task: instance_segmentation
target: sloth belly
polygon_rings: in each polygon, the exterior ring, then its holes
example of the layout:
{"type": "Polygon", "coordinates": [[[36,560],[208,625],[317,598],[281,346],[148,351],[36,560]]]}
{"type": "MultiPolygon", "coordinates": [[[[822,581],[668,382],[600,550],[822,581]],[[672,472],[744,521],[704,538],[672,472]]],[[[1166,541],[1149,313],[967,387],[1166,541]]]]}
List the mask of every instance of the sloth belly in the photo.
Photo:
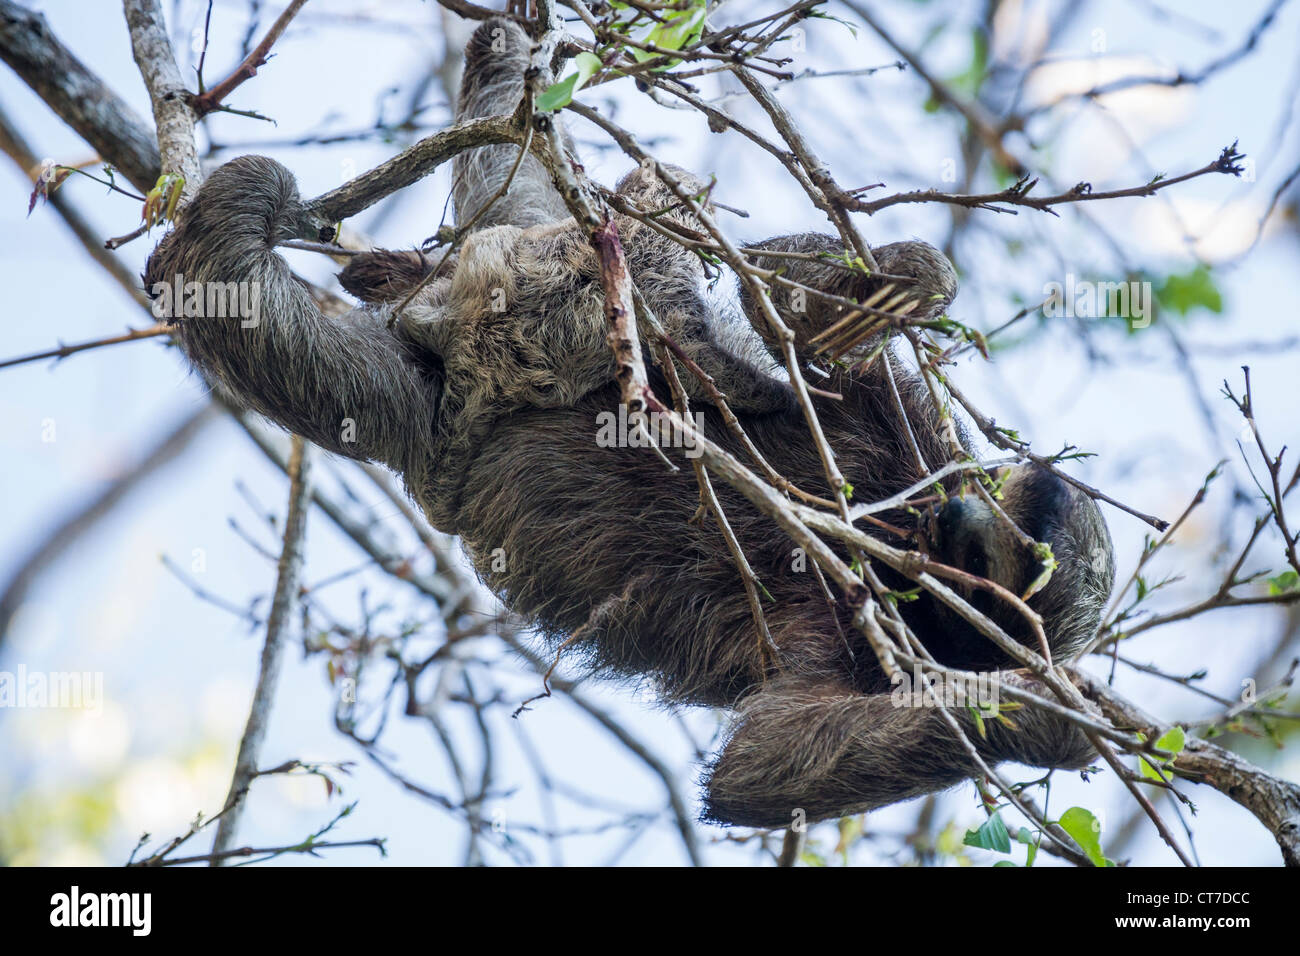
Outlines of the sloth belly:
{"type": "MultiPolygon", "coordinates": [[[[741,579],[712,516],[697,524],[689,523],[700,502],[694,473],[682,449],[667,452],[680,469],[673,473],[653,451],[598,442],[604,414],[617,409],[618,392],[611,387],[589,395],[572,408],[525,411],[500,418],[465,471],[455,522],[481,576],[513,610],[536,622],[542,634],[557,641],[581,633],[565,653],[604,673],[621,676],[646,675],[667,698],[725,706],[760,683],[776,663],[764,655],[741,579]]],[[[730,488],[715,480],[715,489],[750,561],[774,600],[764,604],[765,617],[785,663],[842,677],[849,671],[834,612],[822,592],[810,563],[778,528],[730,488]]],[[[803,427],[797,413],[779,427],[791,431],[776,467],[816,462],[816,451],[797,449],[803,427]]],[[[731,442],[719,417],[709,409],[705,421],[706,432],[726,446],[731,442]]],[[[773,426],[756,420],[745,423],[760,440],[772,439],[773,426]]]]}

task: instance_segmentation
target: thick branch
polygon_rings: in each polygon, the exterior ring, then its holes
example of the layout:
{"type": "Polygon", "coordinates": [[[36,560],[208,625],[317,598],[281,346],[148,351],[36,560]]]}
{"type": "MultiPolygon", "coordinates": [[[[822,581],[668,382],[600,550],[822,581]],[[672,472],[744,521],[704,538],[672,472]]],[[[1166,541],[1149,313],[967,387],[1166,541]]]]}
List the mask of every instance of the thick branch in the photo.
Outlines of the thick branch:
{"type": "Polygon", "coordinates": [[[465,149],[501,143],[522,143],[525,134],[508,114],[474,119],[450,127],[423,139],[387,161],[307,203],[309,212],[327,222],[337,222],[353,216],[398,190],[418,181],[465,149]]]}
{"type": "MultiPolygon", "coordinates": [[[[1284,862],[1289,866],[1300,866],[1300,785],[1274,777],[1230,751],[1203,739],[1189,738],[1184,749],[1177,757],[1172,769],[1177,775],[1220,791],[1251,812],[1269,831],[1278,843],[1284,862]]],[[[1087,695],[1098,702],[1105,714],[1117,725],[1132,727],[1149,740],[1158,740],[1168,728],[1119,695],[1106,682],[1081,672],[1075,672],[1087,695]]]]}
{"type": "Polygon", "coordinates": [[[106,86],[99,77],[85,67],[51,32],[43,16],[8,0],[0,0],[0,56],[55,113],[93,147],[105,162],[112,163],[138,189],[145,193],[152,188],[160,173],[161,163],[154,133],[127,103],[106,86]]]}
{"type": "Polygon", "coordinates": [[[193,197],[203,179],[195,145],[195,113],[190,104],[191,95],[179,72],[158,0],[124,0],[124,10],[131,38],[133,55],[148,89],[153,107],[163,172],[184,177],[183,198],[186,202],[193,197]]]}

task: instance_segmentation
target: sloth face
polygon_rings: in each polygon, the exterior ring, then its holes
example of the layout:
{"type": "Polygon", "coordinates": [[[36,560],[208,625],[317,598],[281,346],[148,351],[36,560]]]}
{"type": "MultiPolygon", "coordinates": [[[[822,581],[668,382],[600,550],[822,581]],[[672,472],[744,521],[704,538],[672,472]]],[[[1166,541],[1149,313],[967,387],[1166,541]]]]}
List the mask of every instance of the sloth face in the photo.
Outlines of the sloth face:
{"type": "MultiPolygon", "coordinates": [[[[1097,507],[1086,494],[1041,467],[1030,465],[1006,470],[1000,504],[1008,517],[1031,539],[1049,545],[1056,567],[1049,579],[1027,602],[1042,618],[1051,646],[1064,650],[1063,659],[1068,659],[1090,639],[1113,583],[1114,569],[1110,537],[1097,507]]],[[[972,494],[951,499],[930,514],[927,531],[929,553],[933,559],[997,583],[1021,598],[1046,570],[1042,560],[980,497],[972,494]]],[[[944,664],[977,670],[993,666],[1003,657],[994,645],[949,608],[934,603],[935,628],[923,628],[922,636],[931,652],[944,664]]],[[[1019,642],[1036,646],[1032,632],[1022,615],[990,590],[957,584],[953,588],[976,609],[990,617],[1019,642]]]]}

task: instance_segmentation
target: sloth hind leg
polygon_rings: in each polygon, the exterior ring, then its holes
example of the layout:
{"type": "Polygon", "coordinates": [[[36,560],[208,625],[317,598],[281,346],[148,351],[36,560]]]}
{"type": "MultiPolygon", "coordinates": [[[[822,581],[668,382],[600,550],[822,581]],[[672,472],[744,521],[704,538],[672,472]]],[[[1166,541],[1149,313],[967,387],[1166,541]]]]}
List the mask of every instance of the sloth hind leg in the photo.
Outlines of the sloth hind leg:
{"type": "MultiPolygon", "coordinates": [[[[859,694],[837,684],[771,684],[741,704],[733,734],[707,772],[704,818],[723,824],[770,828],[855,814],[953,786],[980,773],[979,765],[937,707],[917,705],[913,695],[859,694]]],[[[1094,752],[1077,726],[1031,705],[1016,711],[1013,729],[989,718],[982,737],[964,705],[949,709],[980,756],[990,766],[1006,759],[1041,767],[1074,768],[1086,766],[1094,752]]],[[[999,672],[998,678],[1046,697],[1044,686],[1018,672],[999,672]]]]}

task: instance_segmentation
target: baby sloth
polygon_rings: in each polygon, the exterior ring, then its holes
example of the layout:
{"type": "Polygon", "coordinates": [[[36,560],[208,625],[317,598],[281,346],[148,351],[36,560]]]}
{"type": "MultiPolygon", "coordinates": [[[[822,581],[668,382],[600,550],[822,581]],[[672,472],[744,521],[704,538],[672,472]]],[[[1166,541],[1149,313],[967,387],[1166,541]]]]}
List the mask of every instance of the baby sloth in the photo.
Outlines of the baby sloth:
{"type": "MultiPolygon", "coordinates": [[[[506,193],[478,218],[455,259],[390,323],[395,309],[432,267],[419,253],[375,252],[356,256],[340,278],[365,304],[341,318],[324,315],[275,249],[277,242],[318,235],[288,170],[268,158],[245,156],[216,169],[149,259],[145,282],[257,282],[261,297],[260,322],[243,328],[239,319],[178,319],[177,337],[192,362],[249,407],[332,452],[394,468],[435,528],[460,535],[483,581],[552,643],[582,632],[565,653],[604,675],[650,680],[665,700],[734,709],[730,738],[706,772],[703,817],[724,824],[776,827],[864,811],[954,785],[979,771],[935,708],[893,705],[890,687],[841,594],[831,601],[791,539],[728,485],[713,482],[722,507],[766,592],[763,611],[779,654],[764,654],[738,572],[714,523],[690,523],[699,496],[691,468],[671,472],[652,450],[598,445],[597,422],[621,400],[605,335],[598,261],[539,162],[526,157],[506,193]]],[[[777,471],[805,490],[825,487],[822,464],[756,304],[742,294],[739,315],[711,303],[699,259],[635,219],[616,219],[634,282],[667,330],[717,382],[753,443],[777,471]]],[[[891,497],[924,477],[889,385],[889,362],[919,451],[932,468],[949,459],[938,418],[917,376],[886,352],[875,363],[836,363],[814,401],[826,437],[859,502],[891,497]]],[[[1108,532],[1093,502],[1046,471],[1020,467],[1004,475],[1002,508],[1034,539],[1049,544],[1060,567],[1033,599],[1057,662],[1074,657],[1095,626],[1113,576],[1108,532]]],[[[976,499],[953,497],[934,519],[934,556],[1023,593],[1039,570],[1020,542],[976,499]]],[[[531,42],[518,26],[495,19],[478,28],[468,47],[458,118],[512,112],[520,100],[531,42]]],[[[985,737],[961,707],[953,711],[986,761],[1077,768],[1092,754],[1076,727],[1034,707],[1016,711],[1013,727],[987,720],[985,737]]],[[[1044,691],[963,620],[924,597],[899,605],[905,620],[939,661],[1044,691]]],[[[874,250],[882,273],[911,278],[919,313],[939,314],[957,291],[954,270],[927,244],[905,241],[874,250]]],[[[457,221],[468,223],[504,185],[518,148],[501,144],[463,153],[455,161],[457,221]]],[[[861,302],[884,282],[810,257],[771,256],[756,261],[806,285],[861,302]]],[[[834,309],[814,296],[799,304],[781,289],[772,296],[802,358],[812,359],[814,337],[838,319],[834,309]]],[[[636,170],[618,186],[622,197],[648,211],[675,205],[652,171],[636,170]]],[[[803,233],[756,244],[770,253],[842,253],[831,236],[803,233]]],[[[748,458],[712,404],[696,389],[705,435],[743,461],[748,458]]],[[[1034,641],[1005,604],[978,590],[967,597],[1020,641],[1034,641]]],[[[665,379],[651,366],[651,387],[670,404],[665,379]]],[[[911,582],[880,567],[886,586],[906,590],[911,582]]],[[[897,512],[881,516],[898,525],[910,520],[897,512]]]]}

